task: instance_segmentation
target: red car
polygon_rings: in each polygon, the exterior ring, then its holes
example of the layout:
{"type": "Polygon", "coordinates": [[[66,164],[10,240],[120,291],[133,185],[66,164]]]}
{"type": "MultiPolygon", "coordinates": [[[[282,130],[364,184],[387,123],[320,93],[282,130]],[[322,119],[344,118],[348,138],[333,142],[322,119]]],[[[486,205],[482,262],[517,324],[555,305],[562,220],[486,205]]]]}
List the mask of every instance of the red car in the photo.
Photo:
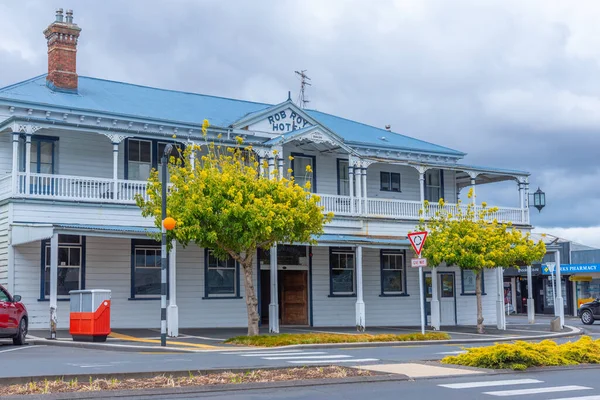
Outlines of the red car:
{"type": "Polygon", "coordinates": [[[25,344],[28,326],[28,316],[26,308],[21,302],[21,296],[15,295],[13,298],[2,285],[0,285],[0,338],[12,338],[15,345],[21,345],[25,344]]]}

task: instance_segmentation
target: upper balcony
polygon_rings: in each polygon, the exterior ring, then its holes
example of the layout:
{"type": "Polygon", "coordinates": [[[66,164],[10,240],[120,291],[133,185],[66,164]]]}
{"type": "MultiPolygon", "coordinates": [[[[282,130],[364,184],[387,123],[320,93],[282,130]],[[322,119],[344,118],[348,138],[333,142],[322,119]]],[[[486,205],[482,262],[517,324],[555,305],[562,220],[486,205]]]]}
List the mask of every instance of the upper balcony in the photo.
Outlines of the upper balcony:
{"type": "MultiPolygon", "coordinates": [[[[30,173],[28,186],[26,173],[18,172],[16,184],[13,184],[12,176],[8,175],[0,178],[0,200],[10,198],[56,200],[60,201],[117,204],[135,204],[138,194],[147,199],[146,188],[147,182],[130,180],[48,174],[30,173]]],[[[400,220],[416,221],[420,220],[423,205],[421,201],[387,199],[381,198],[364,198],[319,193],[325,212],[332,212],[337,217],[382,218],[400,220]]],[[[501,207],[488,218],[520,225],[529,225],[528,209],[501,207]]],[[[438,209],[438,204],[431,204],[426,218],[434,214],[438,209]]],[[[456,209],[458,204],[448,204],[449,207],[456,209]]],[[[476,206],[476,210],[480,210],[482,206],[476,206]]]]}
{"type": "MultiPolygon", "coordinates": [[[[270,168],[277,169],[282,176],[288,168],[302,172],[309,166],[312,173],[298,173],[296,180],[301,184],[310,179],[314,191],[319,195],[325,211],[343,219],[380,219],[415,222],[420,219],[424,201],[432,203],[427,218],[435,213],[438,199],[443,198],[450,207],[457,207],[458,201],[468,188],[476,189],[479,185],[511,180],[518,184],[518,201],[515,207],[500,207],[490,218],[523,226],[529,225],[527,173],[515,171],[504,171],[463,166],[433,157],[427,157],[409,161],[396,159],[385,150],[361,154],[314,128],[310,135],[284,136],[265,142],[253,143],[258,155],[268,159],[270,168]],[[273,156],[273,149],[278,149],[277,156],[273,156]]],[[[126,131],[116,134],[111,131],[92,131],[70,126],[55,127],[48,124],[38,126],[7,123],[0,137],[0,200],[15,199],[123,205],[134,205],[137,195],[146,196],[147,177],[152,168],[158,168],[162,146],[175,140],[165,134],[159,137],[140,132],[126,131]]],[[[493,198],[487,204],[494,205],[493,198]]]]}

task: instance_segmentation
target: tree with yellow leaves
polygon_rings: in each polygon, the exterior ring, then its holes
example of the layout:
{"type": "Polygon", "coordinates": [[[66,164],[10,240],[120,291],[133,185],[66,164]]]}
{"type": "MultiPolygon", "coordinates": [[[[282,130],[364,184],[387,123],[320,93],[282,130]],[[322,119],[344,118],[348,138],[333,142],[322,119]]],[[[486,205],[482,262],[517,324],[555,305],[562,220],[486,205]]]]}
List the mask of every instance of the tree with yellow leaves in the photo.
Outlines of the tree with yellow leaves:
{"type": "MultiPolygon", "coordinates": [[[[333,218],[332,214],[324,215],[319,196],[309,193],[310,181],[303,187],[297,185],[288,170],[288,177],[279,179],[275,170],[272,174],[261,173],[259,162],[250,146],[244,146],[242,138],[237,137],[235,143],[225,144],[216,144],[207,139],[208,120],[203,125],[204,145],[189,145],[176,157],[171,157],[169,171],[171,185],[167,199],[167,216],[176,219],[176,228],[168,232],[169,243],[174,239],[185,247],[191,243],[212,250],[217,258],[226,259],[229,255],[240,264],[243,270],[248,320],[248,336],[257,335],[259,318],[257,307],[258,303],[253,282],[253,265],[258,248],[268,249],[276,243],[314,243],[313,235],[323,234],[323,226],[333,218]]],[[[138,195],[137,203],[145,217],[154,217],[156,226],[161,227],[161,184],[157,171],[152,171],[147,188],[147,201],[138,195]]]]}
{"type": "MultiPolygon", "coordinates": [[[[494,207],[488,208],[485,202],[480,206],[476,207],[470,202],[466,207],[459,202],[458,206],[445,204],[444,200],[440,199],[437,209],[434,213],[426,201],[417,230],[429,232],[422,254],[431,266],[437,266],[444,264],[475,271],[477,312],[477,333],[484,333],[482,306],[482,296],[481,271],[486,268],[525,266],[542,259],[546,252],[545,246],[542,241],[535,243],[530,237],[529,233],[524,234],[509,223],[499,223],[493,214],[499,210],[494,207]]],[[[468,195],[469,199],[473,198],[472,188],[468,195]]]]}

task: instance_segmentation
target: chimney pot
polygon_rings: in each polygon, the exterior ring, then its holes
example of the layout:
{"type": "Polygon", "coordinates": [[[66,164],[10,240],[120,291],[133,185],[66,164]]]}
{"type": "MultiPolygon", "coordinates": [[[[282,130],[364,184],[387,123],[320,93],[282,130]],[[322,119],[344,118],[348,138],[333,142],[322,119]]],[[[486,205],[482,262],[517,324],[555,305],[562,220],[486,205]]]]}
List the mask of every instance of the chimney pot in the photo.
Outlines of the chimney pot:
{"type": "Polygon", "coordinates": [[[66,22],[69,24],[73,24],[73,10],[69,9],[66,12],[66,22]]]}
{"type": "Polygon", "coordinates": [[[58,8],[56,11],[56,22],[62,23],[63,21],[63,10],[62,8],[58,8]]]}

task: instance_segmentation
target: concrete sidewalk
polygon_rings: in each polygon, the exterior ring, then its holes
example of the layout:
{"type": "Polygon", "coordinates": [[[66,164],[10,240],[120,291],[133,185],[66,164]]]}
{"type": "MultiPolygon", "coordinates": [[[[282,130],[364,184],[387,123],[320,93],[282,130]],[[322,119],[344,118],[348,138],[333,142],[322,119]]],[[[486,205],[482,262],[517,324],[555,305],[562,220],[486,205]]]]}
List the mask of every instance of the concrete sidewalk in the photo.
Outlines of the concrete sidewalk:
{"type": "MultiPolygon", "coordinates": [[[[37,330],[29,331],[28,342],[35,344],[51,345],[122,351],[180,352],[219,351],[226,349],[244,349],[244,347],[223,343],[227,338],[246,335],[246,328],[189,328],[180,330],[180,335],[176,338],[167,338],[167,347],[160,347],[160,331],[153,329],[116,329],[104,343],[79,342],[73,341],[67,330],[58,330],[57,335],[57,340],[48,340],[49,332],[37,330]]],[[[373,342],[365,343],[297,345],[285,346],[287,348],[315,348],[347,346],[373,347],[391,345],[456,344],[479,343],[518,340],[537,340],[582,334],[581,329],[565,326],[562,332],[551,332],[549,322],[530,325],[517,319],[510,319],[506,330],[499,330],[495,327],[486,327],[485,334],[477,334],[474,326],[454,326],[442,327],[441,331],[449,334],[451,340],[435,341],[403,342],[373,342]]],[[[354,327],[317,328],[289,327],[282,327],[279,333],[299,334],[318,333],[341,334],[359,334],[354,327]]],[[[420,332],[420,327],[368,327],[364,333],[373,335],[382,334],[395,334],[399,335],[420,332]]],[[[268,327],[262,327],[259,334],[268,334],[268,327]]]]}

